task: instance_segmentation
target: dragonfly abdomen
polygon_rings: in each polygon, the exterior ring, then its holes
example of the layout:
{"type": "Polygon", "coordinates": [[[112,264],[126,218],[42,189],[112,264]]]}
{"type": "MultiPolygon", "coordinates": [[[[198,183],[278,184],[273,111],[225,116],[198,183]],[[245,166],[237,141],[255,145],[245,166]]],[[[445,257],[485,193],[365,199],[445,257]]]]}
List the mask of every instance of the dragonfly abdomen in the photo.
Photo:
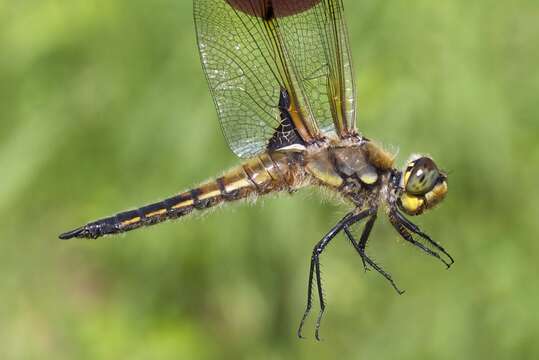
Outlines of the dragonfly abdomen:
{"type": "Polygon", "coordinates": [[[203,184],[195,188],[159,202],[144,206],[140,208],[119,213],[113,216],[95,221],[73,230],[60,235],[60,239],[83,238],[98,238],[105,235],[121,233],[136,229],[140,227],[156,224],[166,220],[178,218],[189,214],[194,210],[204,210],[226,202],[234,201],[265,194],[290,188],[292,176],[288,176],[288,162],[286,157],[263,154],[255,158],[248,160],[243,164],[228,171],[221,177],[203,184]]]}

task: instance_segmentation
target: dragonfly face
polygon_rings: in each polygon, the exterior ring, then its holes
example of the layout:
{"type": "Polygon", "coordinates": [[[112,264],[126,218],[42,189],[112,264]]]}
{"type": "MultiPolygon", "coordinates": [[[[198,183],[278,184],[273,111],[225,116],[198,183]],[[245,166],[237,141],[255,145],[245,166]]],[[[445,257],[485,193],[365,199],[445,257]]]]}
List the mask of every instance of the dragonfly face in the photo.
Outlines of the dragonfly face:
{"type": "Polygon", "coordinates": [[[445,198],[447,191],[447,176],[439,170],[433,160],[427,157],[419,157],[409,162],[402,176],[402,186],[403,190],[398,202],[399,207],[405,212],[410,215],[419,215],[425,210],[433,207],[445,198]]]}
{"type": "Polygon", "coordinates": [[[385,208],[391,224],[404,240],[449,266],[454,262],[448,253],[402,214],[417,215],[441,202],[447,191],[446,175],[441,172],[429,157],[414,158],[402,173],[394,168],[394,156],[360,134],[356,127],[356,92],[342,0],[194,0],[194,17],[201,60],[224,135],[231,150],[245,161],[218,178],[159,202],[94,221],[60,235],[61,239],[94,238],[128,231],[176,218],[220,204],[280,191],[292,192],[308,186],[326,188],[340,195],[352,209],[315,245],[312,252],[306,308],[297,333],[301,338],[303,325],[312,307],[313,289],[317,291],[321,310],[316,322],[315,337],[319,339],[320,322],[326,305],[322,290],[320,267],[320,258],[327,245],[340,233],[344,233],[366,269],[372,268],[385,278],[401,294],[392,277],[367,255],[366,246],[380,207],[385,208]],[[352,230],[358,227],[365,222],[357,241],[352,230]]]}

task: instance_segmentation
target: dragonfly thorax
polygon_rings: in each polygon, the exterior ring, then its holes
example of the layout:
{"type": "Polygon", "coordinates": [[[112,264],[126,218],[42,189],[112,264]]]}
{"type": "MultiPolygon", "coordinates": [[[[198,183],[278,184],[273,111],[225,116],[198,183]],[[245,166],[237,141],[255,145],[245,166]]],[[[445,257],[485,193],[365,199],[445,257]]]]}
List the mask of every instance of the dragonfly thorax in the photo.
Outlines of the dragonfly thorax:
{"type": "Polygon", "coordinates": [[[346,198],[359,205],[377,202],[381,192],[386,186],[388,176],[393,169],[393,156],[376,145],[365,139],[358,138],[353,140],[340,142],[314,151],[308,152],[305,157],[305,167],[307,171],[314,179],[315,183],[331,188],[339,192],[346,198]]]}

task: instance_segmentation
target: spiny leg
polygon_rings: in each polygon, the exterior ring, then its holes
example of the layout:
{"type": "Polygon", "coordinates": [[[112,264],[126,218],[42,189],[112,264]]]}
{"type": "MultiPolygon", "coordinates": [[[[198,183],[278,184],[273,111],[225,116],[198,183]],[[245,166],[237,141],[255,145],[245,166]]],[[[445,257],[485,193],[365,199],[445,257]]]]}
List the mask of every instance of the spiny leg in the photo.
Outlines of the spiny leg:
{"type": "Polygon", "coordinates": [[[302,330],[305,321],[312,307],[312,298],[313,274],[316,276],[316,282],[320,305],[320,311],[316,321],[315,336],[317,340],[320,340],[319,335],[320,322],[324,311],[325,311],[325,303],[322,286],[321,278],[319,257],[329,243],[342,229],[342,225],[339,224],[339,226],[334,228],[314,247],[311,259],[308,288],[307,305],[298,330],[298,336],[303,339],[302,330]]]}
{"type": "Polygon", "coordinates": [[[349,226],[354,223],[359,221],[369,215],[368,210],[355,215],[351,212],[341,219],[316,245],[313,250],[310,267],[307,295],[307,304],[297,332],[299,338],[303,338],[302,333],[302,329],[306,319],[309,314],[312,307],[312,296],[313,274],[316,276],[317,288],[320,304],[320,312],[317,318],[315,334],[316,339],[320,341],[319,333],[320,325],[323,314],[325,310],[325,301],[323,296],[323,292],[320,271],[319,257],[329,243],[345,226],[349,226]]]}
{"type": "Polygon", "coordinates": [[[373,226],[377,217],[376,214],[376,210],[371,210],[372,215],[373,214],[366,224],[359,243],[355,239],[351,233],[348,226],[343,229],[346,233],[347,237],[351,242],[354,248],[359,251],[360,258],[361,258],[365,273],[370,270],[367,265],[365,253],[366,244],[373,226]]]}
{"type": "Polygon", "coordinates": [[[414,238],[407,229],[405,225],[398,219],[394,215],[390,214],[389,218],[391,223],[403,239],[417,247],[429,255],[434,257],[438,259],[445,264],[448,269],[452,265],[446,261],[436,252],[430,249],[421,243],[415,240],[414,238]]]}
{"type": "Polygon", "coordinates": [[[448,267],[454,263],[454,259],[442,246],[430,238],[430,236],[422,232],[420,228],[405,217],[399,211],[395,210],[394,213],[398,221],[399,221],[410,231],[416,234],[425,240],[436,248],[449,258],[450,262],[448,267]]]}
{"type": "Polygon", "coordinates": [[[368,256],[365,252],[365,247],[371,231],[376,220],[376,214],[373,214],[366,224],[358,244],[353,235],[349,230],[348,226],[344,228],[345,233],[355,249],[359,254],[364,264],[366,263],[374,269],[385,278],[389,281],[392,286],[400,296],[405,291],[399,289],[389,273],[388,273],[371,259],[368,256]]]}
{"type": "MultiPolygon", "coordinates": [[[[366,224],[356,248],[358,249],[365,271],[369,270],[366,264],[366,259],[367,257],[365,253],[366,245],[373,227],[377,218],[376,211],[374,209],[373,214],[366,224]]],[[[355,240],[351,234],[348,228],[346,228],[345,231],[348,237],[353,244],[355,244],[355,240]]]]}
{"type": "Polygon", "coordinates": [[[314,268],[314,263],[311,258],[311,260],[309,274],[308,286],[307,295],[307,301],[306,308],[305,310],[298,329],[297,334],[299,338],[304,338],[302,334],[302,329],[304,325],[304,323],[307,317],[310,312],[312,305],[312,287],[314,268]]]}
{"type": "Polygon", "coordinates": [[[315,263],[315,267],[317,284],[317,289],[319,298],[320,308],[319,314],[318,314],[315,327],[315,336],[316,340],[320,341],[319,331],[322,317],[325,310],[325,302],[323,293],[321,277],[320,268],[320,264],[318,256],[315,263]]]}
{"type": "Polygon", "coordinates": [[[312,298],[313,276],[316,271],[316,280],[319,287],[319,294],[321,301],[321,307],[323,302],[323,297],[320,293],[321,289],[321,281],[319,275],[319,261],[318,257],[330,241],[334,237],[342,230],[342,222],[352,216],[349,212],[339,223],[338,223],[318,242],[314,248],[312,253],[309,274],[308,286],[307,295],[307,302],[306,307],[297,332],[299,338],[303,338],[302,333],[302,329],[304,325],[306,319],[309,314],[312,307],[312,298]]]}

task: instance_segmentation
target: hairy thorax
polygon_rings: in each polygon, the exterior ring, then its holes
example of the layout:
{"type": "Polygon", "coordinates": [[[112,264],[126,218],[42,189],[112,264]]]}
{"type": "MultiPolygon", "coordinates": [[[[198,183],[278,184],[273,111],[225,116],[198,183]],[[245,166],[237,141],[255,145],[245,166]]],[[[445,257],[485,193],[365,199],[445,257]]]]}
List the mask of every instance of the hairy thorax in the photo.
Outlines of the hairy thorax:
{"type": "Polygon", "coordinates": [[[351,139],[347,142],[336,144],[329,143],[326,147],[312,148],[305,154],[303,159],[306,173],[310,176],[311,182],[315,185],[322,185],[340,193],[344,197],[360,207],[377,204],[393,167],[394,157],[379,146],[365,139],[351,139]]]}

